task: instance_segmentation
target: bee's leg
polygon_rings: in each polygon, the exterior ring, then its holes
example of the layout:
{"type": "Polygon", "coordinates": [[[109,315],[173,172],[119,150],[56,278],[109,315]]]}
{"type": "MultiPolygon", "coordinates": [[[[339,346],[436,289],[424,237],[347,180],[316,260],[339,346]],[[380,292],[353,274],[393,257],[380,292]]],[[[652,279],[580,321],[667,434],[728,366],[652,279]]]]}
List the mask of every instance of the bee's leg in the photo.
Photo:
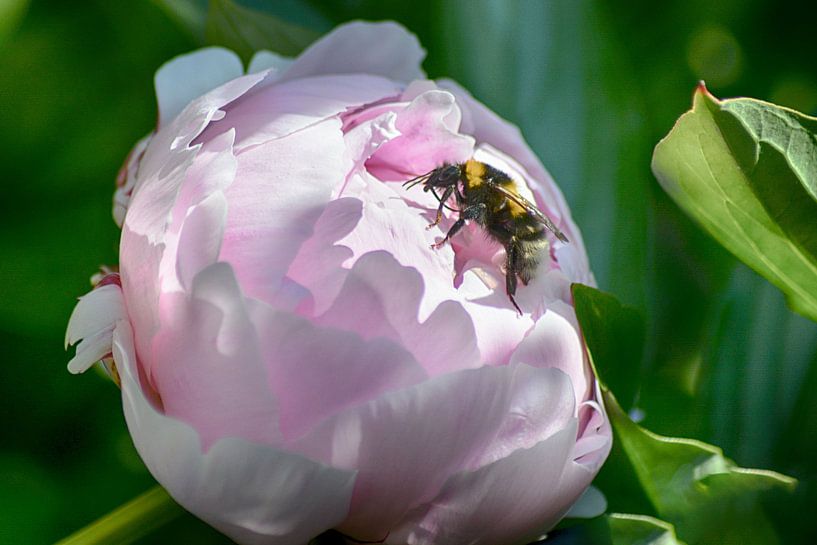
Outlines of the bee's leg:
{"type": "Polygon", "coordinates": [[[438,249],[445,245],[465,224],[465,220],[479,220],[484,217],[488,207],[483,203],[480,203],[475,205],[467,207],[461,210],[459,218],[452,226],[441,241],[431,245],[431,249],[438,249]]]}
{"type": "Polygon", "coordinates": [[[506,247],[506,292],[513,305],[521,316],[522,311],[516,302],[514,296],[516,292],[517,284],[517,276],[519,252],[520,251],[517,238],[512,236],[506,247]]]}
{"type": "Polygon", "coordinates": [[[435,197],[437,197],[439,201],[439,204],[434,222],[430,224],[426,227],[427,230],[432,228],[439,224],[442,218],[442,212],[446,202],[452,194],[455,188],[453,185],[446,188],[442,195],[438,197],[435,192],[435,197]]]}

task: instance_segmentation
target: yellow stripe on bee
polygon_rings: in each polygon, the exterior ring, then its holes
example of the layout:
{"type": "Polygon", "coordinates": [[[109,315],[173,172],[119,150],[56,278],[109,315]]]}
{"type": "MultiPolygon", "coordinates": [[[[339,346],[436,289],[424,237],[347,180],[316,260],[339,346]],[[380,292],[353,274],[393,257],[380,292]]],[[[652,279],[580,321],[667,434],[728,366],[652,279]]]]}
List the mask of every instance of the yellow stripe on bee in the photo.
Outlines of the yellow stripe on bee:
{"type": "MultiPolygon", "coordinates": [[[[508,213],[513,217],[525,216],[528,212],[524,207],[510,199],[507,199],[508,213]]],[[[519,196],[517,185],[510,177],[500,183],[507,191],[517,196],[519,196]]]]}
{"type": "Polygon", "coordinates": [[[512,201],[508,200],[508,211],[512,217],[517,217],[527,215],[528,211],[523,207],[516,203],[512,201]]]}
{"type": "Polygon", "coordinates": [[[486,169],[485,168],[485,164],[475,160],[471,159],[465,163],[465,171],[469,186],[473,188],[482,184],[486,169]]]}

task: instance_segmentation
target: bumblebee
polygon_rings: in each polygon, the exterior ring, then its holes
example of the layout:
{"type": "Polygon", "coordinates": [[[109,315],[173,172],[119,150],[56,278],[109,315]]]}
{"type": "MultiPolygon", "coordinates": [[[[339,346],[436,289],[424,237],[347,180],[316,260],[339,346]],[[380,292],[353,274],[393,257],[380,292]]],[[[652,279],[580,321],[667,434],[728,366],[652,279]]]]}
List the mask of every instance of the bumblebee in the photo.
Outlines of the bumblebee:
{"type": "Polygon", "coordinates": [[[523,313],[514,299],[519,279],[526,286],[535,273],[542,252],[548,249],[547,231],[551,231],[560,241],[567,243],[568,239],[551,220],[533,204],[519,195],[515,184],[509,175],[485,163],[471,159],[463,163],[444,165],[432,171],[409,180],[402,185],[408,189],[422,183],[424,192],[431,191],[439,202],[434,221],[429,225],[428,229],[440,224],[444,208],[458,212],[458,218],[442,240],[432,245],[432,249],[440,248],[462,229],[467,220],[474,221],[482,227],[489,237],[502,244],[506,251],[506,292],[511,302],[518,312],[523,313]],[[452,208],[447,204],[452,196],[458,208],[452,208]]]}

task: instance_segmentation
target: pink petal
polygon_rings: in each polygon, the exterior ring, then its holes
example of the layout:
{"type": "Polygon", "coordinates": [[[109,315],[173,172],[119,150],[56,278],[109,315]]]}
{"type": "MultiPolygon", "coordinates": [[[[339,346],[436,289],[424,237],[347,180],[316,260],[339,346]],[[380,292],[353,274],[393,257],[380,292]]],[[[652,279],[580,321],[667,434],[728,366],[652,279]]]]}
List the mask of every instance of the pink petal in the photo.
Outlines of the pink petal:
{"type": "Polygon", "coordinates": [[[180,113],[191,101],[229,81],[243,75],[243,65],[239,57],[232,51],[219,47],[208,47],[183,55],[178,56],[162,65],[155,74],[155,84],[159,113],[159,127],[164,126],[180,113]]]}
{"type": "Polygon", "coordinates": [[[227,109],[227,115],[222,119],[211,124],[198,140],[205,141],[224,131],[236,128],[236,147],[238,151],[278,138],[284,137],[318,122],[371,102],[399,94],[400,88],[395,82],[380,77],[362,74],[349,75],[323,75],[278,83],[264,87],[243,97],[227,109]]]}
{"type": "Polygon", "coordinates": [[[224,192],[234,181],[238,163],[234,150],[235,131],[230,130],[203,144],[198,151],[192,164],[186,173],[176,201],[173,206],[173,213],[172,220],[177,232],[190,208],[196,205],[216,192],[224,192]]]}
{"type": "MultiPolygon", "coordinates": [[[[479,463],[485,452],[508,427],[508,423],[518,423],[526,418],[539,419],[539,413],[527,415],[516,412],[526,409],[531,392],[538,389],[540,399],[547,405],[567,407],[567,413],[547,414],[546,423],[529,421],[530,428],[547,431],[573,419],[572,396],[568,378],[558,370],[533,368],[526,366],[485,367],[446,374],[400,391],[389,393],[364,405],[341,412],[292,446],[297,451],[340,468],[357,468],[359,472],[350,514],[339,530],[359,540],[382,540],[389,531],[413,507],[432,500],[439,492],[441,484],[452,473],[479,463]]],[[[572,444],[576,429],[573,423],[568,449],[572,444]]]]}
{"type": "Polygon", "coordinates": [[[341,184],[351,165],[345,155],[339,119],[327,119],[282,139],[274,140],[247,150],[238,156],[239,161],[236,181],[225,192],[229,205],[227,224],[221,251],[220,260],[232,263],[243,289],[248,295],[274,304],[275,296],[288,269],[298,252],[299,247],[311,236],[315,223],[330,199],[333,188],[341,184]]]}
{"type": "Polygon", "coordinates": [[[191,208],[184,222],[179,238],[176,266],[176,274],[181,285],[186,289],[192,287],[194,277],[201,271],[217,261],[220,250],[227,213],[227,203],[222,193],[218,192],[213,194],[197,205],[191,208]]]}
{"type": "Polygon", "coordinates": [[[339,292],[347,273],[342,265],[353,257],[353,253],[349,248],[335,243],[353,230],[361,219],[362,202],[355,198],[345,197],[329,202],[316,222],[311,237],[302,245],[287,272],[287,278],[308,289],[309,301],[304,303],[299,310],[302,314],[314,315],[325,312],[339,292]]]}
{"type": "Polygon", "coordinates": [[[276,400],[267,386],[268,378],[255,330],[247,314],[243,298],[230,266],[224,263],[217,263],[200,272],[194,280],[190,294],[170,293],[163,295],[160,306],[162,327],[152,343],[151,360],[151,380],[162,401],[165,414],[186,422],[198,431],[205,449],[223,437],[236,437],[267,444],[275,444],[278,439],[276,400]]]}
{"type": "MultiPolygon", "coordinates": [[[[263,305],[255,305],[252,319],[258,331],[269,374],[269,387],[274,393],[279,408],[281,432],[286,440],[297,438],[323,420],[343,410],[365,402],[386,392],[414,385],[428,377],[405,348],[385,338],[366,340],[359,335],[338,329],[317,326],[305,319],[283,312],[276,312],[263,305]]],[[[348,309],[347,318],[355,316],[353,309],[348,309]]]]}
{"type": "Polygon", "coordinates": [[[347,150],[347,154],[353,163],[352,170],[348,173],[343,186],[337,191],[336,196],[341,196],[345,190],[351,178],[355,176],[365,175],[365,163],[383,144],[401,135],[395,125],[397,114],[392,111],[385,111],[381,114],[370,119],[349,125],[349,118],[344,118],[344,139],[347,150]]]}
{"type": "Polygon", "coordinates": [[[407,32],[405,28],[393,22],[380,22],[376,23],[357,21],[339,26],[306,49],[283,75],[281,79],[290,80],[316,75],[335,74],[370,74],[405,83],[425,77],[420,65],[425,53],[415,36],[407,32]]]}
{"type": "Polygon", "coordinates": [[[134,348],[130,328],[126,322],[121,322],[114,334],[114,356],[122,381],[123,404],[126,420],[136,448],[153,475],[181,505],[237,541],[248,544],[301,545],[316,535],[339,524],[348,512],[355,479],[355,472],[337,469],[263,445],[253,444],[237,438],[221,439],[204,454],[198,435],[189,425],[159,413],[146,399],[139,385],[134,348]]]}
{"type": "MultiPolygon", "coordinates": [[[[589,400],[582,404],[579,411],[580,427],[580,434],[577,440],[572,457],[574,461],[594,473],[599,470],[609,454],[612,447],[613,436],[610,422],[603,405],[599,401],[589,400]]],[[[601,399],[600,387],[597,381],[595,387],[595,399],[601,399]]]]}

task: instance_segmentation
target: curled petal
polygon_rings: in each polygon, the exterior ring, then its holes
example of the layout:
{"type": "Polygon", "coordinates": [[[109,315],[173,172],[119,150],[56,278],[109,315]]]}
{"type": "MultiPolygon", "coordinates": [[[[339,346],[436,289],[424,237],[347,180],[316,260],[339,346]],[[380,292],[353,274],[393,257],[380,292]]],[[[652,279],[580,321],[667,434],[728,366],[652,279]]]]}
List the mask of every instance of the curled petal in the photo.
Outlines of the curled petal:
{"type": "Polygon", "coordinates": [[[404,109],[397,114],[396,127],[402,135],[383,145],[371,159],[368,165],[371,170],[383,179],[398,180],[408,178],[428,172],[446,163],[450,164],[464,162],[473,154],[474,141],[472,137],[458,133],[458,117],[450,115],[458,108],[452,95],[446,91],[430,90],[418,96],[404,109]]]}
{"type": "Polygon", "coordinates": [[[112,330],[115,323],[125,317],[124,303],[121,288],[115,284],[107,284],[91,291],[80,298],[70,317],[65,338],[65,347],[72,345],[83,339],[107,329],[112,330]]]}
{"type": "Polygon", "coordinates": [[[83,338],[76,346],[76,355],[68,362],[68,371],[74,374],[82,373],[111,353],[111,348],[113,329],[109,328],[83,338]]]}

